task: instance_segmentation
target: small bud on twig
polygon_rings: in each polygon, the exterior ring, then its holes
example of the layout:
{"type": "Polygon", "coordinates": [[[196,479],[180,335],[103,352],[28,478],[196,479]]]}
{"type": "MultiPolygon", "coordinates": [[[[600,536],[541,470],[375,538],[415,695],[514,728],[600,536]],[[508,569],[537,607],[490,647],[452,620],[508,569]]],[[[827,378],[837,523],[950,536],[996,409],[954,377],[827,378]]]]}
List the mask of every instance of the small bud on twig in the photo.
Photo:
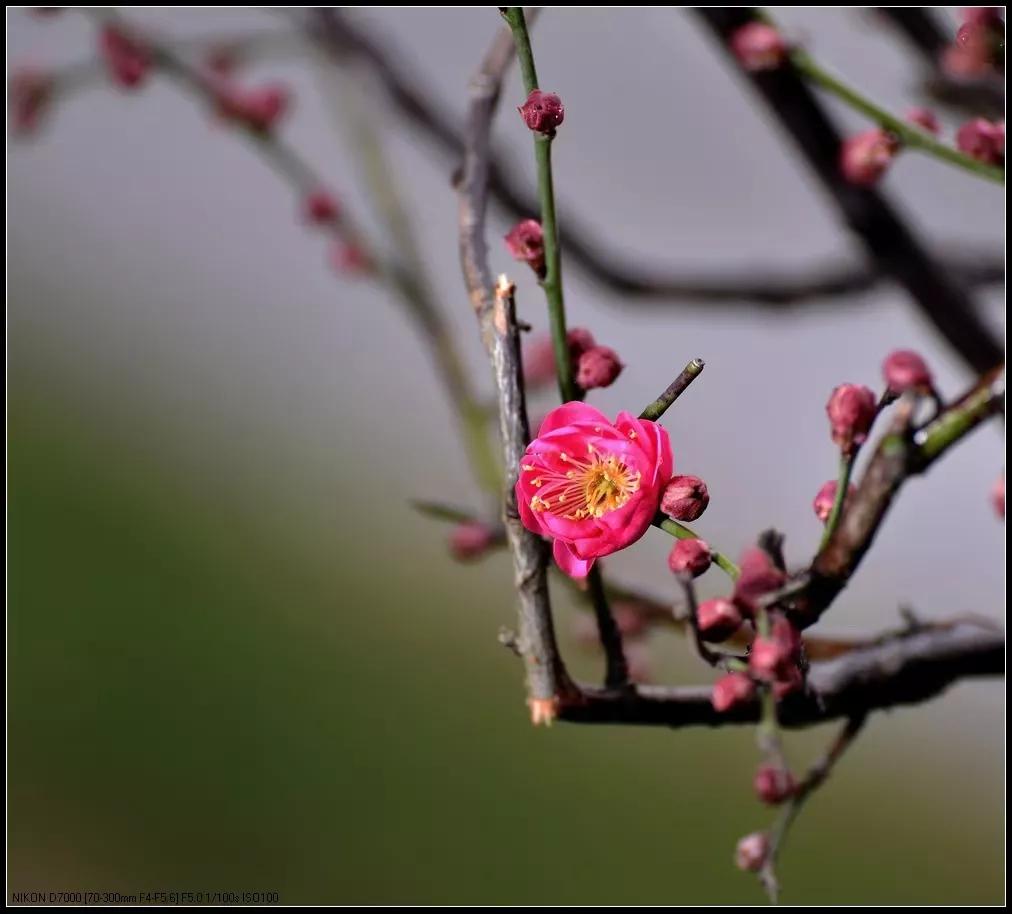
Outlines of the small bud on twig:
{"type": "Polygon", "coordinates": [[[733,602],[725,598],[713,598],[700,603],[697,610],[697,625],[700,638],[705,641],[712,642],[720,642],[725,640],[735,633],[741,625],[743,620],[740,610],[733,602]]]}
{"type": "Polygon", "coordinates": [[[711,698],[711,702],[716,712],[723,713],[751,703],[755,700],[756,688],[752,679],[743,673],[733,672],[720,677],[714,684],[711,698]]]}
{"type": "Polygon", "coordinates": [[[527,127],[533,131],[546,134],[553,134],[555,130],[564,121],[564,107],[559,96],[553,93],[545,93],[538,89],[534,89],[530,92],[526,101],[518,109],[527,127]]]}
{"type": "Polygon", "coordinates": [[[747,872],[758,872],[765,864],[769,851],[770,843],[767,834],[763,832],[756,832],[745,836],[738,842],[735,853],[735,863],[738,868],[747,872]]]}
{"type": "Polygon", "coordinates": [[[663,492],[660,505],[661,512],[676,520],[689,522],[697,520],[706,509],[709,503],[708,489],[704,481],[697,476],[687,475],[675,475],[670,481],[663,492]]]}
{"type": "Polygon", "coordinates": [[[151,53],[142,40],[119,25],[105,25],[99,35],[100,51],[114,81],[124,88],[138,88],[144,81],[151,67],[151,53]]]}
{"type": "Polygon", "coordinates": [[[758,22],[751,22],[742,26],[731,36],[730,45],[732,52],[742,67],[747,71],[754,72],[776,69],[785,62],[788,52],[788,46],[776,28],[767,24],[758,22]]]}
{"type": "Polygon", "coordinates": [[[1005,131],[1004,122],[992,122],[982,118],[976,118],[962,125],[956,134],[956,144],[960,150],[973,158],[992,165],[1004,165],[1005,131]]]}
{"type": "Polygon", "coordinates": [[[833,441],[847,454],[865,441],[877,411],[876,397],[869,387],[857,384],[847,383],[835,387],[825,407],[830,421],[833,441]]]}
{"type": "Polygon", "coordinates": [[[545,256],[543,232],[540,222],[534,219],[526,219],[516,224],[504,237],[507,249],[510,254],[515,260],[527,263],[541,279],[545,277],[545,256]]]}
{"type": "Polygon", "coordinates": [[[898,138],[891,133],[881,128],[874,128],[847,138],[842,144],[840,154],[840,168],[845,179],[850,183],[861,186],[871,186],[881,178],[899,151],[900,145],[898,138]]]}
{"type": "Polygon", "coordinates": [[[796,786],[793,776],[788,770],[779,765],[765,764],[759,767],[756,773],[753,784],[757,796],[762,802],[772,805],[780,804],[794,793],[796,786]]]}
{"type": "Polygon", "coordinates": [[[669,554],[668,565],[673,574],[695,578],[706,572],[712,563],[712,554],[709,545],[701,539],[685,539],[676,541],[669,554]]]}
{"type": "Polygon", "coordinates": [[[614,350],[605,346],[594,346],[581,354],[577,360],[576,371],[576,383],[583,391],[610,386],[617,378],[625,367],[614,350]]]}
{"type": "MultiPolygon", "coordinates": [[[[819,490],[813,501],[813,510],[820,521],[826,524],[832,511],[838,489],[838,480],[829,480],[819,490]]],[[[849,485],[845,501],[850,499],[856,491],[855,486],[849,485]]]]}
{"type": "Polygon", "coordinates": [[[885,382],[890,392],[897,395],[910,390],[916,390],[923,393],[929,393],[933,386],[932,373],[923,358],[916,352],[909,350],[896,350],[889,354],[883,363],[882,369],[885,382]]]}

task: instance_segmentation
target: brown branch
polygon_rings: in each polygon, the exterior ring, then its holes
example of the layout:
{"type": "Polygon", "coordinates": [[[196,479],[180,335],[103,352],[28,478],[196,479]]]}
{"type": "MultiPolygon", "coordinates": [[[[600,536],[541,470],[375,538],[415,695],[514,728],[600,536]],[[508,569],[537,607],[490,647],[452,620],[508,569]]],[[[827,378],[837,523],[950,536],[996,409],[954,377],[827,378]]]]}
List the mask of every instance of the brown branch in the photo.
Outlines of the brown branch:
{"type": "MultiPolygon", "coordinates": [[[[808,673],[808,690],[785,697],[778,705],[778,721],[783,727],[798,728],[907,704],[917,704],[933,698],[960,679],[1004,675],[1004,635],[1001,630],[981,622],[967,621],[948,626],[903,632],[829,661],[813,664],[808,673]]],[[[719,713],[712,708],[710,687],[666,687],[636,686],[633,690],[611,691],[584,686],[578,700],[563,703],[559,719],[579,723],[637,725],[674,727],[755,724],[759,719],[759,702],[738,711],[719,713]]]]}
{"type": "MultiPolygon", "coordinates": [[[[623,296],[626,304],[654,303],[668,305],[673,302],[697,306],[762,307],[778,310],[809,304],[812,300],[832,298],[866,292],[890,277],[878,264],[825,264],[809,270],[776,269],[763,264],[711,271],[674,270],[616,257],[602,239],[567,206],[560,204],[560,223],[566,227],[561,240],[567,262],[575,264],[594,281],[623,296]]],[[[340,10],[335,10],[319,33],[324,46],[337,55],[358,58],[372,70],[397,112],[456,164],[465,153],[465,136],[453,117],[446,113],[453,110],[426,87],[421,75],[408,69],[403,56],[387,46],[382,38],[340,10]]],[[[516,177],[516,170],[500,156],[490,151],[487,158],[488,194],[513,218],[529,218],[540,210],[537,201],[516,177]]],[[[997,284],[1005,278],[1002,252],[953,251],[940,258],[952,275],[967,286],[997,284]]],[[[949,252],[953,245],[943,245],[938,250],[949,252]]]]}
{"type": "MultiPolygon", "coordinates": [[[[983,321],[962,285],[934,258],[885,197],[874,188],[855,186],[844,179],[839,166],[841,135],[795,66],[788,62],[776,69],[746,74],[750,83],[781,123],[834,200],[840,214],[878,269],[904,287],[919,309],[970,367],[981,374],[1003,361],[1003,347],[983,321]]],[[[722,47],[732,60],[728,40],[741,26],[755,20],[754,10],[747,8],[706,8],[696,10],[720,41],[722,47]]]]}
{"type": "Polygon", "coordinates": [[[524,659],[533,721],[551,722],[557,707],[573,690],[557,645],[547,587],[547,549],[542,538],[524,528],[518,514],[514,491],[520,464],[530,436],[523,387],[520,343],[512,287],[504,278],[493,288],[485,232],[487,202],[489,135],[503,77],[514,58],[512,36],[508,29],[502,28],[471,83],[466,149],[459,187],[460,256],[467,289],[479,323],[482,338],[493,365],[499,412],[499,423],[506,477],[504,492],[504,521],[514,561],[515,583],[520,601],[518,647],[524,659]]]}

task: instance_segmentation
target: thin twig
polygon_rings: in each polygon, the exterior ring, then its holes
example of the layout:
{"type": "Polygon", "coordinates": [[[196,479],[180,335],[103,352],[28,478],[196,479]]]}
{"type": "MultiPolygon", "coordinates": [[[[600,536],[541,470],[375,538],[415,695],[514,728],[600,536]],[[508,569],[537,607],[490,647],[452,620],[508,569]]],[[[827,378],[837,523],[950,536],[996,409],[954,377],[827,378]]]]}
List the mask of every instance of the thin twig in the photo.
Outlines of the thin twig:
{"type": "Polygon", "coordinates": [[[848,719],[821,758],[810,768],[805,777],[796,787],[790,798],[786,801],[776,822],[769,833],[769,843],[765,862],[758,875],[773,903],[778,903],[779,885],[776,874],[776,864],[791,826],[812,793],[825,782],[835,765],[860,732],[868,718],[866,713],[858,713],[848,719]]]}
{"type": "Polygon", "coordinates": [[[706,363],[700,358],[695,358],[689,362],[675,379],[658,398],[642,411],[639,418],[653,421],[657,421],[666,411],[681,395],[704,369],[706,363]]]}
{"type": "Polygon", "coordinates": [[[606,659],[605,688],[618,689],[626,687],[629,682],[629,672],[624,650],[622,635],[612,613],[603,578],[599,566],[595,565],[587,576],[588,591],[594,612],[600,641],[606,659]]]}

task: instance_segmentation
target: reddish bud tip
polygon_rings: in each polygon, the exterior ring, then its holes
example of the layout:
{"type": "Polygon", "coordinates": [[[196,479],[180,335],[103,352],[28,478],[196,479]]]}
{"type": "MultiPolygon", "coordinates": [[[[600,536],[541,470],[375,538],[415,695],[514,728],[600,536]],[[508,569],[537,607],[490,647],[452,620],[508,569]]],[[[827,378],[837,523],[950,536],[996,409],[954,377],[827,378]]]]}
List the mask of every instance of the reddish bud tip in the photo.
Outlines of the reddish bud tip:
{"type": "Polygon", "coordinates": [[[676,541],[669,554],[668,565],[671,571],[677,575],[686,575],[694,578],[703,574],[709,568],[712,561],[711,550],[707,543],[699,539],[685,539],[676,541]]]}
{"type": "Polygon", "coordinates": [[[449,548],[454,558],[461,561],[467,561],[479,558],[485,554],[496,541],[495,533],[485,524],[475,521],[461,523],[454,527],[449,538],[449,548]]]}
{"type": "Polygon", "coordinates": [[[525,103],[518,109],[527,127],[533,131],[547,134],[551,134],[564,121],[564,107],[558,95],[536,89],[531,91],[525,103]]]}
{"type": "Polygon", "coordinates": [[[880,128],[874,128],[847,138],[842,145],[840,153],[840,167],[843,177],[850,183],[861,186],[870,186],[876,183],[886,171],[900,149],[900,143],[894,135],[880,128]]]}
{"type": "Polygon", "coordinates": [[[736,30],[729,41],[732,52],[742,67],[751,72],[776,69],[785,62],[788,52],[787,45],[778,31],[772,26],[758,22],[750,22],[736,30]]]}
{"type": "Polygon", "coordinates": [[[584,390],[588,390],[610,386],[617,379],[624,367],[617,354],[613,349],[605,346],[594,346],[581,354],[577,360],[575,380],[578,386],[584,390]]]}
{"type": "Polygon", "coordinates": [[[1004,165],[1005,122],[991,122],[981,118],[976,118],[962,125],[956,134],[956,142],[959,150],[973,158],[991,165],[1004,165]]]}
{"type": "Polygon", "coordinates": [[[762,832],[755,832],[741,838],[736,846],[735,857],[735,863],[738,868],[747,872],[758,872],[764,865],[769,853],[770,843],[767,834],[762,832]]]}
{"type": "Polygon", "coordinates": [[[996,481],[992,489],[991,498],[994,509],[999,518],[1005,519],[1005,475],[1003,471],[996,481]]]}
{"type": "Polygon", "coordinates": [[[318,189],[307,196],[303,204],[303,213],[305,221],[313,225],[331,225],[337,223],[340,217],[340,207],[336,199],[328,190],[318,189]]]}
{"type": "Polygon", "coordinates": [[[101,54],[114,81],[124,88],[137,88],[142,84],[151,68],[151,52],[138,37],[119,26],[107,25],[101,29],[99,40],[101,54]]]}
{"type": "Polygon", "coordinates": [[[929,109],[921,107],[914,107],[907,110],[905,117],[906,120],[933,135],[937,135],[941,129],[936,115],[929,109]]]}
{"type": "MultiPolygon", "coordinates": [[[[834,480],[829,480],[819,490],[813,501],[813,510],[820,521],[826,523],[832,511],[838,488],[838,482],[834,480]]],[[[849,485],[845,502],[852,498],[856,490],[854,486],[849,485]]]]}
{"type": "Polygon", "coordinates": [[[24,136],[33,133],[37,128],[51,101],[53,86],[53,79],[50,73],[41,69],[26,66],[13,71],[9,81],[9,113],[12,131],[16,134],[24,136]]]}
{"type": "Polygon", "coordinates": [[[835,387],[825,407],[830,421],[833,441],[839,445],[844,452],[850,452],[865,441],[877,411],[876,397],[869,387],[848,383],[835,387]]]}
{"type": "Polygon", "coordinates": [[[756,690],[754,682],[745,674],[738,672],[733,672],[720,677],[714,684],[711,699],[712,705],[718,713],[723,713],[752,703],[755,698],[756,690]]]}
{"type": "Polygon", "coordinates": [[[772,805],[781,803],[792,795],[796,787],[794,779],[790,772],[779,766],[764,764],[759,767],[756,773],[753,784],[757,796],[762,802],[772,805]]]}
{"type": "Polygon", "coordinates": [[[660,506],[662,512],[675,520],[692,522],[696,520],[706,509],[709,503],[709,496],[706,484],[699,477],[690,475],[678,475],[673,477],[663,491],[660,506]]]}
{"type": "Polygon", "coordinates": [[[883,376],[887,386],[892,393],[899,394],[908,390],[931,391],[933,384],[932,374],[923,358],[916,352],[909,350],[896,350],[888,355],[882,366],[883,376]]]}
{"type": "Polygon", "coordinates": [[[543,278],[545,274],[545,257],[542,225],[535,219],[526,219],[516,224],[504,237],[507,249],[512,257],[518,261],[528,263],[537,275],[543,278]]]}
{"type": "Polygon", "coordinates": [[[730,600],[723,598],[714,598],[700,603],[697,609],[697,625],[700,636],[703,640],[711,642],[721,642],[733,635],[741,625],[743,620],[739,608],[730,600]]]}
{"type": "Polygon", "coordinates": [[[786,581],[785,573],[775,565],[765,550],[758,547],[750,547],[744,551],[740,560],[740,574],[736,582],[732,599],[742,612],[750,616],[754,614],[762,597],[771,592],[779,589],[786,581]]]}
{"type": "Polygon", "coordinates": [[[330,253],[330,262],[335,271],[342,275],[357,276],[366,275],[373,272],[374,264],[366,251],[358,244],[340,239],[333,246],[330,253]]]}

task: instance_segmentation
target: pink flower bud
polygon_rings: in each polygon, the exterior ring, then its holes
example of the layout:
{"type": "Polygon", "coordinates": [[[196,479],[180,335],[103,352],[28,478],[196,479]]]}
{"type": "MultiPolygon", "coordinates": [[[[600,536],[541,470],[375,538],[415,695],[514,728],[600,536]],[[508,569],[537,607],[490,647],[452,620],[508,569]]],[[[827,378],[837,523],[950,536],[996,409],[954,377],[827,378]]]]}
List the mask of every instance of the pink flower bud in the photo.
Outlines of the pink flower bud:
{"type": "Polygon", "coordinates": [[[694,578],[700,576],[708,570],[712,561],[711,550],[707,543],[699,539],[685,539],[676,541],[669,554],[668,564],[671,571],[677,575],[684,575],[694,578]]]}
{"type": "Polygon", "coordinates": [[[887,386],[892,393],[899,394],[909,390],[931,391],[933,380],[931,372],[923,358],[916,352],[908,350],[895,350],[887,356],[882,367],[884,378],[887,386]]]}
{"type": "Polygon", "coordinates": [[[740,575],[736,582],[732,600],[744,614],[750,616],[754,614],[762,597],[782,587],[786,580],[784,572],[775,565],[765,550],[758,547],[750,547],[743,552],[740,562],[740,575]]]}
{"type": "Polygon", "coordinates": [[[516,224],[504,237],[507,249],[511,256],[518,261],[528,263],[537,275],[543,279],[545,272],[545,258],[543,232],[541,225],[536,219],[526,219],[516,224]]]}
{"type": "Polygon", "coordinates": [[[697,625],[701,639],[710,642],[720,642],[725,640],[735,633],[742,623],[742,615],[738,608],[732,601],[722,598],[714,598],[700,603],[697,609],[697,625]]]}
{"type": "Polygon", "coordinates": [[[827,403],[826,409],[830,422],[833,441],[839,445],[844,452],[850,452],[865,441],[877,412],[876,395],[866,386],[848,383],[835,387],[827,403]]]}
{"type": "Polygon", "coordinates": [[[738,28],[730,38],[730,46],[733,54],[744,69],[753,72],[776,69],[782,65],[787,58],[788,48],[780,34],[774,27],[760,22],[751,22],[738,28]]]}
{"type": "Polygon", "coordinates": [[[937,117],[931,110],[921,107],[915,107],[908,109],[905,116],[906,120],[933,135],[939,134],[940,126],[937,117]]]}
{"type": "Polygon", "coordinates": [[[12,130],[15,134],[25,136],[35,131],[51,100],[53,87],[53,79],[50,73],[41,69],[26,66],[18,69],[12,73],[9,83],[9,111],[12,130]]]}
{"type": "Polygon", "coordinates": [[[745,674],[738,672],[732,672],[720,677],[714,684],[711,700],[714,709],[720,714],[750,704],[755,700],[756,691],[754,682],[745,674]]]}
{"type": "Polygon", "coordinates": [[[339,239],[332,248],[330,254],[330,262],[335,271],[342,275],[359,276],[370,274],[375,271],[375,266],[368,254],[362,247],[355,243],[339,239]]]}
{"type": "Polygon", "coordinates": [[[584,390],[588,390],[610,386],[618,377],[624,366],[614,350],[605,346],[594,346],[581,354],[577,361],[575,380],[578,386],[584,390]]]}
{"type": "Polygon", "coordinates": [[[303,214],[307,223],[314,225],[331,225],[339,222],[340,212],[340,207],[335,197],[328,191],[324,189],[317,189],[307,196],[303,205],[303,214]]]}
{"type": "MultiPolygon", "coordinates": [[[[813,510],[820,521],[826,523],[831,513],[835,500],[839,483],[835,480],[829,480],[821,487],[813,501],[813,510]]],[[[856,490],[855,486],[849,485],[845,503],[852,498],[856,490]]]]}
{"type": "Polygon", "coordinates": [[[765,832],[756,832],[745,836],[739,840],[735,853],[735,863],[739,869],[748,872],[757,872],[762,869],[769,853],[769,839],[765,832]]]}
{"type": "Polygon", "coordinates": [[[996,513],[1001,519],[1005,519],[1005,475],[1004,471],[998,478],[993,486],[991,494],[992,504],[996,513]]]}
{"type": "Polygon", "coordinates": [[[151,55],[149,49],[137,36],[130,33],[120,26],[106,24],[100,32],[100,51],[114,81],[124,88],[135,88],[141,86],[151,67],[151,55]]]}
{"type": "MultiPolygon", "coordinates": [[[[543,335],[525,346],[523,356],[525,382],[531,388],[554,382],[556,373],[553,341],[549,335],[543,335]]],[[[575,372],[579,357],[586,351],[597,345],[590,331],[579,327],[568,329],[566,340],[570,358],[571,369],[575,372]]],[[[532,428],[536,429],[540,424],[532,424],[532,428]]]]}
{"type": "Polygon", "coordinates": [[[290,105],[290,94],[287,88],[280,84],[272,84],[250,89],[244,88],[226,81],[219,81],[215,88],[218,111],[224,118],[242,123],[248,128],[263,133],[269,132],[285,113],[290,105]]]}
{"type": "Polygon", "coordinates": [[[527,127],[533,131],[551,135],[564,119],[564,107],[558,95],[551,93],[545,93],[538,89],[534,89],[530,93],[525,103],[518,108],[527,127]]]}
{"type": "Polygon", "coordinates": [[[1005,139],[1003,122],[991,122],[981,118],[976,118],[962,125],[957,132],[956,139],[957,146],[961,151],[975,159],[993,165],[1004,165],[1004,149],[1005,139]]]}
{"type": "Polygon", "coordinates": [[[477,559],[484,555],[496,541],[495,533],[485,524],[474,520],[457,524],[451,532],[449,540],[449,547],[452,554],[457,560],[466,561],[477,559]]]}
{"type": "Polygon", "coordinates": [[[593,348],[597,345],[593,336],[588,329],[579,327],[573,327],[568,330],[566,339],[571,358],[576,362],[583,353],[593,348]]]}
{"type": "Polygon", "coordinates": [[[749,655],[749,669],[753,676],[764,681],[792,681],[802,647],[800,632],[784,617],[774,613],[770,634],[766,636],[759,636],[754,639],[749,655]]]}
{"type": "Polygon", "coordinates": [[[840,168],[845,179],[850,183],[861,186],[870,186],[876,183],[883,175],[900,149],[899,140],[892,134],[880,128],[874,128],[847,138],[842,145],[840,153],[840,168]]]}
{"type": "Polygon", "coordinates": [[[709,496],[706,484],[698,477],[690,475],[675,475],[665,488],[661,498],[660,509],[663,513],[676,520],[694,522],[708,508],[709,496]]]}
{"type": "Polygon", "coordinates": [[[776,805],[781,803],[792,795],[796,787],[794,779],[790,772],[780,766],[765,764],[759,767],[756,773],[753,784],[757,796],[762,802],[772,805],[776,805]]]}
{"type": "Polygon", "coordinates": [[[804,678],[800,669],[796,666],[792,666],[786,673],[785,677],[774,682],[772,687],[775,700],[779,701],[791,694],[801,689],[804,683],[804,678]]]}

